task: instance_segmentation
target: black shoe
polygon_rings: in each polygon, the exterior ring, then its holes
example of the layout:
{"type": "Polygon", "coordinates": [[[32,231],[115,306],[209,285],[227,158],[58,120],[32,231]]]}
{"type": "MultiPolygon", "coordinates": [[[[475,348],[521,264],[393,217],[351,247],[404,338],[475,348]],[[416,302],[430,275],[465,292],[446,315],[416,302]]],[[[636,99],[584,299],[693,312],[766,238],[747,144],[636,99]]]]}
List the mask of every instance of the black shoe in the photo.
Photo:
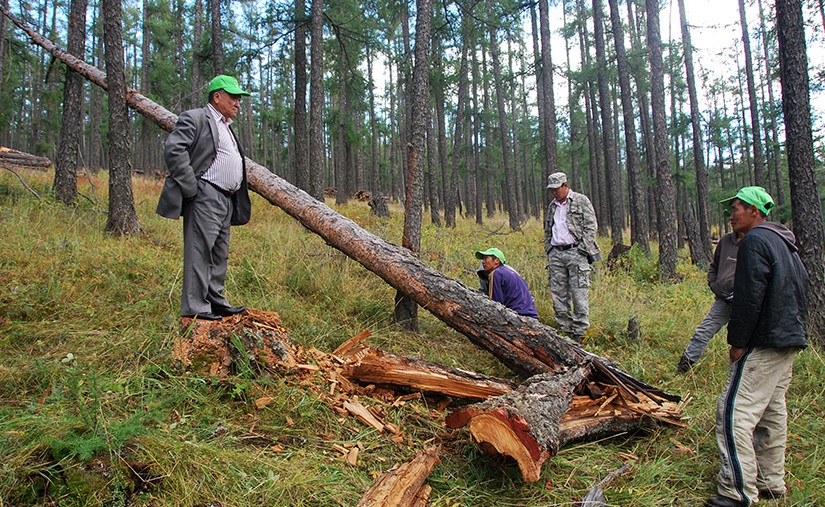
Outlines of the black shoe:
{"type": "Polygon", "coordinates": [[[707,500],[704,505],[706,507],[748,507],[748,503],[739,501],[731,498],[719,495],[715,495],[707,500]]]}
{"type": "Polygon", "coordinates": [[[686,355],[682,355],[679,362],[677,366],[677,371],[680,373],[686,373],[694,366],[695,362],[690,360],[686,355]]]}
{"type": "Polygon", "coordinates": [[[215,307],[215,313],[221,316],[225,317],[234,315],[242,313],[246,310],[246,306],[238,306],[236,307],[215,307]]]}
{"type": "Polygon", "coordinates": [[[759,498],[763,500],[777,500],[782,498],[785,496],[785,492],[781,492],[768,490],[759,490],[758,493],[759,498]]]}
{"type": "Polygon", "coordinates": [[[186,318],[190,318],[199,320],[218,321],[222,320],[222,316],[218,314],[210,312],[205,312],[192,315],[186,315],[181,317],[186,318]]]}

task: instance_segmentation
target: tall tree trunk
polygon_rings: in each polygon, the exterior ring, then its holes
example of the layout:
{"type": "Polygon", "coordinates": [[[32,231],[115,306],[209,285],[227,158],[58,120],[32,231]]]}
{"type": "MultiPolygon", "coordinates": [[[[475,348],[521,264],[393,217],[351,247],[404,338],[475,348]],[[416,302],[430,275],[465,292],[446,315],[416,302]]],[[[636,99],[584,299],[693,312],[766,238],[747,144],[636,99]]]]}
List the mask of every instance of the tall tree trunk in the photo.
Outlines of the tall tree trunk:
{"type": "Polygon", "coordinates": [[[441,222],[439,208],[438,192],[436,180],[436,175],[439,169],[438,156],[437,141],[433,126],[433,118],[427,122],[427,156],[428,176],[427,181],[429,198],[431,222],[434,226],[441,227],[441,222]]]}
{"type": "MultiPolygon", "coordinates": [[[[307,21],[305,0],[295,0],[295,40],[294,49],[295,53],[294,60],[295,85],[294,106],[294,135],[293,139],[294,169],[296,186],[308,192],[310,191],[310,169],[308,151],[309,142],[307,128],[306,94],[307,90],[307,64],[306,47],[307,21]]],[[[373,89],[370,85],[370,94],[373,89]]]]}
{"type": "MultiPolygon", "coordinates": [[[[578,121],[580,108],[579,101],[579,97],[581,93],[581,87],[575,84],[573,79],[567,79],[568,101],[568,108],[570,136],[570,170],[573,187],[584,190],[584,183],[580,174],[579,164],[580,146],[579,131],[580,127],[578,121]]],[[[570,42],[569,38],[575,34],[571,33],[569,35],[565,34],[565,55],[568,75],[572,74],[571,60],[570,55],[570,42]]],[[[563,25],[567,27],[567,0],[562,1],[563,17],[563,25]]],[[[531,20],[534,16],[534,9],[531,8],[531,20]]],[[[547,193],[544,189],[542,193],[547,193]]],[[[539,113],[541,117],[541,109],[539,113]]]]}
{"type": "Polygon", "coordinates": [[[311,51],[310,86],[310,117],[309,140],[310,194],[316,199],[323,202],[324,178],[325,174],[324,163],[325,158],[324,135],[324,92],[323,75],[324,71],[323,54],[323,4],[324,0],[312,0],[311,7],[311,51]]]}
{"type": "MultiPolygon", "coordinates": [[[[408,146],[407,169],[405,184],[405,207],[402,246],[414,253],[420,252],[422,209],[422,168],[425,162],[425,138],[429,113],[429,53],[432,9],[430,0],[416,0],[417,9],[411,106],[410,129],[410,141],[408,146]]],[[[395,298],[395,320],[407,331],[418,332],[418,306],[415,301],[399,290],[395,298]]]]}
{"type": "Polygon", "coordinates": [[[740,19],[746,68],[746,76],[750,107],[751,125],[751,133],[753,141],[754,177],[755,185],[760,186],[765,186],[765,175],[760,128],[758,98],[756,92],[754,80],[754,74],[750,43],[750,38],[746,15],[745,0],[739,0],[740,19]]]}
{"type": "MultiPolygon", "coordinates": [[[[3,83],[5,76],[4,70],[5,60],[5,50],[6,28],[6,16],[0,16],[0,89],[4,88],[3,83]]],[[[9,0],[3,0],[2,5],[4,10],[8,11],[9,7],[9,0]]],[[[70,52],[71,48],[69,48],[70,52]]]]}
{"type": "Polygon", "coordinates": [[[809,274],[809,288],[808,329],[817,339],[821,346],[825,340],[825,237],[823,226],[821,202],[814,173],[815,161],[812,136],[808,68],[804,24],[801,2],[797,0],[776,0],[776,9],[783,110],[784,116],[794,232],[797,238],[800,256],[809,274]]]}
{"type": "Polygon", "coordinates": [[[708,206],[708,174],[705,163],[700,122],[700,113],[693,66],[692,46],[688,24],[685,11],[685,0],[678,0],[681,24],[681,31],[684,50],[686,77],[688,87],[692,133],[693,160],[696,177],[696,213],[698,217],[700,245],[696,250],[699,262],[702,266],[709,266],[713,254],[711,245],[708,206]]]}
{"type": "MultiPolygon", "coordinates": [[[[647,209],[645,192],[640,167],[640,159],[635,126],[635,111],[633,107],[632,96],[633,92],[630,85],[629,71],[623,33],[621,18],[617,0],[609,0],[611,23],[616,53],[617,67],[623,116],[628,176],[628,184],[630,193],[631,243],[637,245],[645,252],[649,253],[647,209]]],[[[572,139],[572,123],[571,125],[571,143],[572,139]]]]}
{"type": "Polygon", "coordinates": [[[441,60],[443,49],[440,37],[434,34],[433,39],[432,58],[433,73],[437,81],[432,85],[435,105],[435,125],[437,129],[437,165],[433,167],[431,176],[435,182],[437,173],[441,175],[441,185],[433,185],[437,192],[436,198],[437,208],[433,213],[433,217],[438,217],[437,226],[441,225],[439,213],[442,207],[446,208],[446,200],[449,193],[448,166],[448,156],[445,111],[444,107],[445,99],[444,89],[445,83],[444,71],[441,60]]]}
{"type": "Polygon", "coordinates": [[[109,125],[108,135],[109,145],[109,213],[105,230],[117,236],[134,234],[142,232],[137,217],[132,190],[131,143],[131,127],[129,123],[123,55],[122,34],[122,8],[120,0],[103,0],[105,52],[108,87],[109,125]]]}
{"type": "Polygon", "coordinates": [[[657,0],[646,0],[648,46],[650,50],[651,86],[651,98],[653,113],[654,139],[656,154],[658,213],[659,257],[659,273],[661,278],[668,280],[676,280],[677,243],[675,229],[676,213],[669,161],[667,128],[665,115],[664,74],[659,19],[659,6],[657,0]]]}
{"type": "MultiPolygon", "coordinates": [[[[198,54],[201,44],[201,39],[203,35],[204,14],[203,11],[203,0],[195,0],[194,9],[194,25],[192,35],[193,40],[192,45],[193,51],[190,97],[199,97],[203,95],[203,88],[205,80],[202,60],[198,54]]],[[[181,105],[186,109],[194,107],[194,101],[191,99],[186,101],[181,105]]],[[[181,52],[184,49],[180,48],[181,52]]]]}
{"type": "MultiPolygon", "coordinates": [[[[537,97],[536,101],[539,124],[539,130],[542,134],[547,131],[547,115],[545,110],[544,91],[544,84],[542,60],[540,47],[539,24],[535,4],[531,4],[530,9],[532,38],[537,97]]],[[[546,185],[547,177],[550,173],[549,168],[549,160],[546,155],[545,140],[545,136],[541,135],[542,140],[540,161],[542,178],[546,185]]],[[[546,189],[542,188],[542,210],[546,207],[543,202],[547,200],[546,189]]]]}
{"type": "Polygon", "coordinates": [[[335,170],[336,204],[340,205],[349,201],[349,195],[348,167],[349,161],[346,136],[346,123],[348,118],[347,91],[348,84],[345,48],[346,41],[341,33],[339,34],[338,75],[338,96],[337,127],[336,131],[337,135],[335,165],[335,170]]]}
{"type": "MultiPolygon", "coordinates": [[[[453,141],[453,150],[450,171],[450,182],[445,197],[445,223],[447,227],[456,227],[456,207],[458,195],[459,179],[459,169],[464,151],[463,147],[464,125],[463,119],[465,112],[468,88],[468,65],[467,61],[468,47],[468,41],[466,37],[462,39],[462,49],[459,72],[459,83],[453,141]]],[[[462,25],[468,24],[467,20],[463,18],[462,25]]],[[[466,34],[465,30],[461,31],[466,34]]]]}
{"type": "Polygon", "coordinates": [[[601,0],[593,0],[595,45],[596,49],[600,112],[602,121],[602,142],[605,164],[605,172],[607,179],[607,190],[610,214],[612,245],[623,244],[623,227],[624,223],[621,204],[622,198],[622,184],[617,161],[616,146],[614,142],[611,100],[607,79],[607,65],[605,51],[603,13],[601,0]]]}
{"type": "MultiPolygon", "coordinates": [[[[541,61],[544,111],[546,120],[543,141],[544,150],[548,162],[546,166],[548,172],[543,175],[543,184],[547,181],[549,174],[558,170],[557,151],[557,142],[555,100],[553,74],[553,66],[551,52],[551,41],[549,23],[549,10],[547,0],[539,0],[539,20],[541,39],[541,61]]],[[[546,210],[549,203],[549,194],[545,189],[543,193],[543,209],[546,210]]]]}
{"type": "Polygon", "coordinates": [[[211,26],[211,48],[213,67],[213,72],[215,75],[224,74],[224,52],[222,36],[221,15],[221,0],[210,0],[211,26]]]}
{"type": "Polygon", "coordinates": [[[770,138],[766,132],[766,143],[770,142],[770,148],[768,157],[771,167],[768,172],[773,168],[776,185],[774,196],[779,207],[783,207],[786,201],[784,191],[784,179],[782,175],[780,160],[780,147],[778,139],[778,117],[775,107],[774,87],[773,85],[771,59],[771,43],[773,39],[769,37],[769,34],[766,28],[764,12],[762,4],[762,0],[758,0],[759,13],[763,47],[763,53],[765,68],[765,85],[768,91],[768,100],[770,115],[770,138]]]}
{"type": "MultiPolygon", "coordinates": [[[[82,157],[81,138],[83,122],[83,89],[85,80],[75,71],[68,67],[66,74],[66,82],[64,90],[64,103],[58,155],[56,166],[54,182],[54,195],[57,200],[65,204],[69,204],[75,201],[77,193],[77,166],[82,157]]],[[[72,0],[70,11],[67,50],[82,60],[85,56],[86,18],[87,0],[72,0]]],[[[5,33],[0,30],[0,39],[5,39],[5,33]]],[[[0,58],[2,58],[2,49],[0,45],[0,58]]],[[[3,75],[0,68],[0,76],[3,75]]]]}
{"type": "MultiPolygon", "coordinates": [[[[509,219],[510,231],[520,230],[520,221],[516,199],[515,182],[511,157],[511,150],[505,103],[504,92],[502,80],[497,37],[495,27],[489,28],[490,50],[493,70],[494,84],[496,95],[497,107],[502,148],[502,158],[504,178],[504,189],[506,193],[506,203],[509,219]]],[[[494,11],[490,10],[491,16],[494,11]]]]}

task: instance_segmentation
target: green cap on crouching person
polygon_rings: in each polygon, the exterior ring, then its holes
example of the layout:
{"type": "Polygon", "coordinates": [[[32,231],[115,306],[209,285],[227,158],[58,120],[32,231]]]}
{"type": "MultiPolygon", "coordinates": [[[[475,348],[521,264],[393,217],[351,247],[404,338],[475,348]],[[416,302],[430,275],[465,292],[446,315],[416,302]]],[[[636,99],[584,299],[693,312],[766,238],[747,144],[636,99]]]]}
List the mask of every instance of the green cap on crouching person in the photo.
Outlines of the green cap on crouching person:
{"type": "Polygon", "coordinates": [[[506,259],[503,253],[500,249],[496,248],[488,248],[487,250],[477,251],[475,252],[475,256],[478,260],[488,256],[493,256],[499,259],[502,264],[506,264],[506,259]]]}
{"type": "Polygon", "coordinates": [[[250,95],[250,93],[241,89],[236,78],[226,75],[218,75],[212,79],[209,86],[208,93],[218,90],[223,90],[227,93],[234,95],[250,95]]]}
{"type": "Polygon", "coordinates": [[[756,206],[759,210],[767,216],[774,206],[774,202],[772,198],[763,187],[755,186],[748,186],[740,189],[735,196],[725,199],[719,202],[725,207],[725,214],[730,215],[730,208],[733,200],[738,199],[750,205],[756,206]]]}

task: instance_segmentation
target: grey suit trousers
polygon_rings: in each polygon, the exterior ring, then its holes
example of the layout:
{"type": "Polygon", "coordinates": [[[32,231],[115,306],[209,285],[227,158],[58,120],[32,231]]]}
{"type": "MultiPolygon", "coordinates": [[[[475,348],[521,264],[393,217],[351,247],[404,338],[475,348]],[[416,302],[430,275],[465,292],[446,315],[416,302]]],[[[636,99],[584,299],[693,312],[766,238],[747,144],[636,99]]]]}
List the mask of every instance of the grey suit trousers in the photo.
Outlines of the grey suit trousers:
{"type": "Polygon", "coordinates": [[[204,180],[198,180],[198,192],[194,199],[183,203],[184,264],[181,306],[181,315],[186,316],[216,311],[220,307],[230,306],[223,293],[228,261],[230,234],[230,224],[233,210],[232,199],[223,194],[204,180]]]}

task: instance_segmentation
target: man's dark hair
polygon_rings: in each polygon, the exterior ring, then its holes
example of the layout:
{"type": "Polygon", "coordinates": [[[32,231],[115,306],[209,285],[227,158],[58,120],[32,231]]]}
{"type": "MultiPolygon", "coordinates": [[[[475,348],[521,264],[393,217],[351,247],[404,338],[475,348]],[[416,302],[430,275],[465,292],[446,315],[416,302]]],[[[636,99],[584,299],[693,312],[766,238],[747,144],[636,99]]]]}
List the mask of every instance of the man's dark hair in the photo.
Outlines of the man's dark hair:
{"type": "Polygon", "coordinates": [[[218,89],[210,92],[209,91],[208,98],[208,103],[211,103],[213,98],[214,94],[223,89],[218,89]]]}

